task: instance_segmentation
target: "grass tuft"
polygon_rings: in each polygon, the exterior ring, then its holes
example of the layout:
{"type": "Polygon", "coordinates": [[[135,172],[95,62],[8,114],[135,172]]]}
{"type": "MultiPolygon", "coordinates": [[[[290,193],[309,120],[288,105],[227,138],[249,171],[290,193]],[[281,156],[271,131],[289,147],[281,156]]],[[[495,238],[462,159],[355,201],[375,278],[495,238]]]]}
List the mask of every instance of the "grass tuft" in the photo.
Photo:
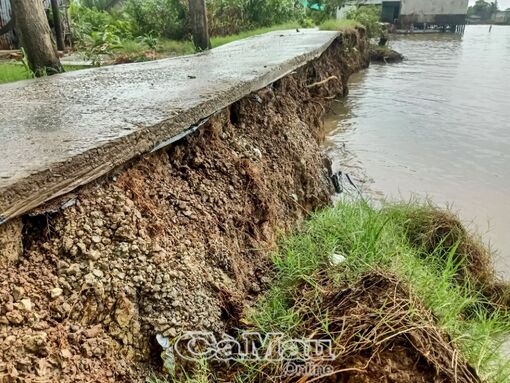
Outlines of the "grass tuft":
{"type": "Polygon", "coordinates": [[[490,300],[495,305],[510,308],[510,286],[501,283],[495,275],[492,255],[489,248],[483,243],[481,238],[467,231],[456,215],[449,211],[438,208],[429,203],[420,205],[403,203],[393,205],[387,208],[386,212],[394,221],[400,225],[399,229],[403,232],[412,245],[420,250],[423,256],[436,255],[438,264],[443,264],[448,261],[450,254],[454,249],[455,262],[461,263],[457,272],[457,277],[463,280],[469,279],[476,289],[490,300]]]}
{"type": "MultiPolygon", "coordinates": [[[[429,330],[421,333],[422,344],[432,343],[434,348],[442,347],[446,355],[454,355],[447,339],[451,338],[451,347],[460,350],[461,357],[475,369],[483,380],[491,382],[506,382],[510,373],[510,362],[504,359],[500,352],[503,343],[510,335],[510,318],[508,309],[485,294],[477,280],[465,274],[472,264],[483,266],[485,282],[497,283],[489,262],[490,254],[480,241],[471,235],[451,212],[441,210],[429,204],[410,204],[388,205],[378,210],[361,201],[324,210],[312,215],[301,232],[283,240],[274,261],[277,276],[272,287],[249,314],[248,322],[261,332],[280,331],[293,336],[308,334],[313,323],[318,323],[323,331],[330,331],[336,319],[331,310],[325,310],[323,298],[317,298],[326,290],[330,291],[335,283],[339,292],[359,287],[360,281],[376,272],[394,276],[406,286],[412,299],[405,303],[407,309],[399,314],[398,318],[406,317],[413,310],[421,321],[428,317],[429,330]],[[341,266],[332,266],[330,260],[335,253],[346,257],[341,266]],[[302,301],[303,291],[315,291],[313,298],[302,301]],[[433,334],[442,341],[435,345],[426,334],[433,334]]],[[[387,312],[372,325],[379,326],[391,324],[391,313],[387,312]]],[[[348,305],[345,300],[343,309],[344,323],[348,305]]],[[[409,324],[417,319],[409,316],[409,324]]],[[[468,378],[470,369],[466,367],[465,372],[468,378]]]]}
{"type": "MultiPolygon", "coordinates": [[[[29,79],[33,78],[32,74],[26,70],[24,66],[19,64],[13,63],[0,63],[0,84],[29,79]]],[[[82,69],[82,67],[72,66],[64,66],[66,71],[72,71],[82,69]]]]}
{"type": "Polygon", "coordinates": [[[163,55],[168,56],[178,56],[192,54],[196,51],[195,50],[192,41],[186,41],[166,40],[164,39],[159,42],[157,51],[163,55]]]}
{"type": "MultiPolygon", "coordinates": [[[[427,381],[486,382],[499,383],[508,382],[510,363],[502,354],[503,343],[510,337],[510,308],[484,291],[472,268],[473,263],[483,268],[484,282],[497,284],[489,262],[490,253],[481,242],[464,228],[455,215],[428,204],[388,204],[377,210],[364,201],[346,203],[314,213],[299,232],[282,239],[273,257],[275,277],[270,289],[262,295],[242,321],[248,330],[263,333],[283,333],[290,339],[331,339],[336,357],[334,361],[312,360],[315,366],[332,365],[336,381],[350,381],[350,376],[358,374],[361,382],[387,375],[389,365],[396,381],[415,382],[427,381]]],[[[283,376],[283,363],[241,363],[213,369],[202,366],[196,373],[174,381],[216,381],[225,378],[233,382],[289,381],[327,381],[327,377],[311,377],[283,376]]]]}
{"type": "Polygon", "coordinates": [[[297,22],[293,22],[291,23],[279,24],[273,26],[244,31],[234,35],[222,36],[216,36],[211,38],[211,43],[213,48],[235,41],[257,35],[279,30],[297,29],[301,28],[297,22]]]}
{"type": "Polygon", "coordinates": [[[331,19],[325,21],[319,25],[319,30],[338,31],[350,31],[354,30],[358,28],[363,28],[363,26],[358,22],[354,20],[346,19],[341,19],[337,20],[335,19],[331,19]]]}

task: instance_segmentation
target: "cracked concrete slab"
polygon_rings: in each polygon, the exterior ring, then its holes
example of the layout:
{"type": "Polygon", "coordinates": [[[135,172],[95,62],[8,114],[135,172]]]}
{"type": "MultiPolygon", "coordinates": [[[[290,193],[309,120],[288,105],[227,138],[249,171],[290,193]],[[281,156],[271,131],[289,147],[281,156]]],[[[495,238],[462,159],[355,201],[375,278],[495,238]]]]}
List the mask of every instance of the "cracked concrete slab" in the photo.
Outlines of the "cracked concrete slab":
{"type": "Polygon", "coordinates": [[[322,54],[337,36],[337,32],[310,30],[288,30],[268,33],[242,40],[199,54],[149,62],[83,70],[35,80],[24,81],[0,86],[2,101],[0,105],[0,149],[2,153],[0,164],[0,223],[27,212],[47,201],[64,194],[105,174],[112,169],[141,154],[150,151],[162,143],[172,141],[172,137],[182,137],[194,124],[254,91],[262,88],[284,76],[322,54]]]}

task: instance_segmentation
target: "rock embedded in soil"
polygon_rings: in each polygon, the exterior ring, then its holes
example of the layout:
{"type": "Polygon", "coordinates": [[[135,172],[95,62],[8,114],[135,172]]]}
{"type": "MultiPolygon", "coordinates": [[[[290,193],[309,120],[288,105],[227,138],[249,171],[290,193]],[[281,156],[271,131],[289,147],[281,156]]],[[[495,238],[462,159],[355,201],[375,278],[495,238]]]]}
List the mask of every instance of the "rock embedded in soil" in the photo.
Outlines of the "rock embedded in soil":
{"type": "Polygon", "coordinates": [[[87,186],[76,192],[74,205],[58,213],[25,219],[24,250],[17,263],[2,263],[0,267],[4,280],[0,293],[0,318],[5,318],[0,325],[0,365],[6,377],[64,382],[107,381],[143,382],[151,370],[160,363],[158,351],[150,347],[156,333],[172,337],[186,330],[226,331],[239,320],[240,313],[270,281],[267,254],[275,247],[276,231],[288,231],[301,222],[310,211],[329,203],[332,190],[329,171],[320,147],[321,117],[331,97],[346,95],[348,75],[368,64],[366,39],[356,32],[339,39],[319,58],[254,94],[246,97],[215,115],[199,130],[171,147],[141,157],[100,182],[87,186]],[[30,299],[32,310],[19,310],[13,305],[21,299],[30,299]],[[312,88],[306,86],[333,76],[337,79],[312,88]]]}
{"type": "Polygon", "coordinates": [[[61,296],[63,292],[64,291],[60,288],[54,288],[50,290],[50,295],[52,299],[55,299],[61,296]]]}
{"type": "Polygon", "coordinates": [[[17,218],[0,226],[0,264],[5,263],[16,262],[23,253],[22,232],[23,227],[21,218],[17,218]]]}

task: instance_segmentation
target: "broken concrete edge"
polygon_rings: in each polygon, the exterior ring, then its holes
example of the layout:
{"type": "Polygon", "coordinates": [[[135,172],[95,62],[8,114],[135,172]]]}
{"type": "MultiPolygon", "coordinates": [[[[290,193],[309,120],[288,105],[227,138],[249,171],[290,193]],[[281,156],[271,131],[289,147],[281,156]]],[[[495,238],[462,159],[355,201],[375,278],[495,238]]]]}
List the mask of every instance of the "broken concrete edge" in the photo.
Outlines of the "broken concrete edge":
{"type": "Polygon", "coordinates": [[[56,163],[50,168],[44,169],[0,190],[0,225],[29,212],[47,202],[66,194],[103,176],[120,166],[145,153],[158,150],[185,137],[200,127],[200,122],[212,115],[254,92],[264,88],[284,77],[322,55],[343,33],[338,32],[330,37],[327,41],[306,53],[296,56],[277,68],[277,70],[266,73],[249,82],[238,84],[214,99],[208,100],[173,117],[158,124],[146,127],[127,136],[119,138],[75,156],[66,162],[56,163]],[[16,196],[7,200],[2,197],[6,195],[16,196]]]}

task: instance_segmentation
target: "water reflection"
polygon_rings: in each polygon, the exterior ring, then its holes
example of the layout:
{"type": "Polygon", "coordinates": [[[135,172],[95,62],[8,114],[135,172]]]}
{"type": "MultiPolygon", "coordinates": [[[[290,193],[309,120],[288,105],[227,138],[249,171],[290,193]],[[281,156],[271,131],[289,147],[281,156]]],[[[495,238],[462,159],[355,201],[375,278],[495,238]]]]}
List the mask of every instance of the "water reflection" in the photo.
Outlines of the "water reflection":
{"type": "Polygon", "coordinates": [[[510,108],[508,101],[510,78],[510,27],[493,27],[491,34],[486,26],[469,26],[464,36],[444,34],[421,36],[402,36],[392,43],[392,47],[404,54],[408,60],[398,65],[374,65],[369,69],[352,77],[349,97],[333,107],[332,117],[328,122],[330,129],[328,147],[336,168],[354,172],[359,181],[370,185],[371,189],[392,198],[408,198],[414,193],[420,196],[429,196],[439,204],[452,203],[466,221],[473,221],[477,230],[484,234],[499,251],[497,266],[501,272],[510,278],[510,235],[506,233],[510,225],[510,108]]]}

